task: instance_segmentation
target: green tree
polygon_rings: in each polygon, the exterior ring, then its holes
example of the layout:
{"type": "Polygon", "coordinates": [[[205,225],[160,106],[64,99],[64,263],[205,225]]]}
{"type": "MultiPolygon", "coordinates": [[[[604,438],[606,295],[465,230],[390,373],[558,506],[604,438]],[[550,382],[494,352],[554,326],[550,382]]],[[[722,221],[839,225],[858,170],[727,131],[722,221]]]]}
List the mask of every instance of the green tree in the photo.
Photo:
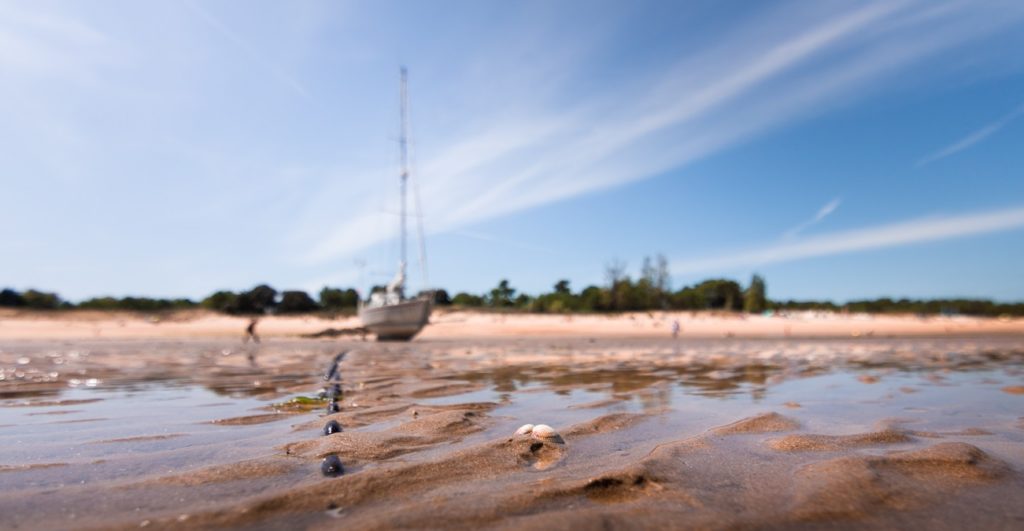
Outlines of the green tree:
{"type": "Polygon", "coordinates": [[[144,297],[134,297],[130,296],[119,299],[112,297],[96,297],[81,302],[76,306],[79,308],[109,311],[116,310],[142,312],[156,312],[192,308],[197,304],[189,299],[159,299],[144,297]]]}
{"type": "Polygon", "coordinates": [[[432,300],[433,305],[438,306],[447,306],[452,304],[451,298],[446,290],[442,289],[430,289],[428,290],[422,290],[417,293],[417,298],[427,298],[432,300]]]}
{"type": "Polygon", "coordinates": [[[60,308],[62,302],[60,298],[56,293],[39,291],[34,289],[29,289],[21,295],[26,306],[33,309],[45,309],[47,310],[60,308]]]}
{"type": "Polygon", "coordinates": [[[653,284],[654,278],[645,276],[636,282],[632,287],[632,303],[635,310],[649,310],[658,306],[658,294],[653,284]]]}
{"type": "Polygon", "coordinates": [[[0,307],[18,307],[25,306],[26,303],[22,295],[16,291],[11,289],[5,289],[0,292],[0,307]]]}
{"type": "Polygon", "coordinates": [[[553,292],[539,295],[535,298],[531,307],[533,311],[557,313],[576,311],[581,308],[581,302],[580,298],[572,294],[569,281],[564,279],[557,282],[553,288],[553,292]]]}
{"type": "Polygon", "coordinates": [[[648,280],[642,279],[634,283],[630,277],[626,276],[611,286],[610,299],[607,305],[604,309],[612,311],[629,311],[646,310],[652,308],[652,293],[648,280]]]}
{"type": "Polygon", "coordinates": [[[237,300],[238,296],[234,293],[229,291],[217,291],[204,299],[199,303],[202,307],[212,311],[232,313],[237,307],[237,300]]]}
{"type": "Polygon", "coordinates": [[[237,300],[236,306],[232,313],[247,314],[255,314],[264,313],[270,310],[276,305],[277,291],[268,285],[263,284],[257,286],[250,290],[239,294],[237,300]]]}
{"type": "Polygon", "coordinates": [[[766,285],[763,278],[757,274],[753,274],[752,278],[749,286],[744,294],[744,311],[750,313],[761,313],[767,308],[766,289],[766,285]]]}
{"type": "Polygon", "coordinates": [[[607,291],[597,286],[588,286],[580,292],[579,299],[579,308],[584,311],[600,311],[606,309],[603,302],[607,297],[607,291]]]}
{"type": "Polygon", "coordinates": [[[305,291],[286,291],[282,292],[281,301],[277,304],[276,311],[281,314],[307,313],[319,310],[320,307],[305,291]]]}
{"type": "Polygon", "coordinates": [[[742,309],[742,291],[738,283],[734,281],[726,279],[710,279],[702,282],[696,286],[694,288],[703,299],[708,309],[721,309],[729,311],[734,311],[742,309]]]}
{"type": "Polygon", "coordinates": [[[671,295],[670,304],[673,309],[682,310],[700,310],[709,307],[702,293],[693,287],[686,287],[671,295]]]}
{"type": "Polygon", "coordinates": [[[484,305],[484,298],[480,296],[475,295],[464,292],[459,292],[452,299],[452,304],[457,306],[468,307],[480,307],[484,305]]]}
{"type": "Polygon", "coordinates": [[[659,307],[666,310],[669,306],[669,299],[671,292],[671,279],[667,259],[663,254],[659,254],[656,259],[657,262],[654,276],[654,287],[659,307]]]}
{"type": "Polygon", "coordinates": [[[507,307],[512,306],[516,290],[510,286],[509,281],[503,278],[496,287],[490,291],[490,296],[488,301],[490,306],[495,307],[507,307]]]}
{"type": "Polygon", "coordinates": [[[442,306],[448,306],[452,304],[452,300],[448,292],[444,289],[437,289],[433,291],[433,301],[435,305],[442,306]]]}
{"type": "Polygon", "coordinates": [[[359,296],[355,290],[350,288],[345,289],[325,287],[319,292],[319,301],[321,306],[328,311],[342,311],[355,309],[358,305],[359,296]]]}
{"type": "Polygon", "coordinates": [[[603,305],[605,310],[617,311],[621,311],[624,305],[622,300],[623,290],[620,284],[624,281],[629,282],[625,275],[627,263],[615,257],[605,265],[605,276],[608,283],[608,288],[609,300],[603,305]]]}

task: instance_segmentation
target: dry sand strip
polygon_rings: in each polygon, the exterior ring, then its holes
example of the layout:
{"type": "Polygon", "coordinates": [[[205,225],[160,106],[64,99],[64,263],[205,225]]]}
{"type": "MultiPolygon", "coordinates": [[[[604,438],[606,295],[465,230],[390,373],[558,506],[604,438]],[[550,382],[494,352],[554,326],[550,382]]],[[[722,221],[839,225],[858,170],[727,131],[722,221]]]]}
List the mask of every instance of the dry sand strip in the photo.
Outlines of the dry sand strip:
{"type": "MultiPolygon", "coordinates": [[[[796,312],[786,315],[764,316],[714,312],[647,312],[579,315],[513,314],[437,309],[431,317],[431,324],[419,335],[418,340],[441,340],[516,337],[609,338],[670,338],[673,321],[680,324],[682,338],[757,338],[896,337],[996,335],[1024,335],[1024,318],[1000,318],[894,315],[842,314],[819,312],[796,312]]],[[[79,311],[39,312],[0,310],[0,340],[77,339],[242,338],[249,319],[196,310],[154,315],[113,312],[79,311]]],[[[362,324],[354,317],[331,318],[311,316],[269,316],[261,318],[257,331],[264,338],[297,337],[315,334],[331,329],[339,330],[356,329],[362,324]]]]}

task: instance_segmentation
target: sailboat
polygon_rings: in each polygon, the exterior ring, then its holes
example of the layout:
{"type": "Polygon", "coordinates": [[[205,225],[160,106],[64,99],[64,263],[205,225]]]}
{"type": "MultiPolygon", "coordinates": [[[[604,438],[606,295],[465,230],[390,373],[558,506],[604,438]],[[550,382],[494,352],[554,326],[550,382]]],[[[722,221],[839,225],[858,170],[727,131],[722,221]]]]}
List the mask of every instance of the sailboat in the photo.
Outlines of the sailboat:
{"type": "Polygon", "coordinates": [[[399,141],[401,166],[400,180],[401,196],[400,230],[401,248],[401,256],[395,276],[388,284],[383,292],[377,291],[372,293],[367,301],[360,301],[358,313],[365,328],[376,335],[378,340],[395,340],[404,341],[411,340],[427,324],[432,309],[433,297],[429,293],[415,298],[406,298],[404,292],[406,277],[407,234],[406,227],[406,191],[409,174],[407,156],[407,72],[404,66],[401,70],[401,132],[399,141]]]}

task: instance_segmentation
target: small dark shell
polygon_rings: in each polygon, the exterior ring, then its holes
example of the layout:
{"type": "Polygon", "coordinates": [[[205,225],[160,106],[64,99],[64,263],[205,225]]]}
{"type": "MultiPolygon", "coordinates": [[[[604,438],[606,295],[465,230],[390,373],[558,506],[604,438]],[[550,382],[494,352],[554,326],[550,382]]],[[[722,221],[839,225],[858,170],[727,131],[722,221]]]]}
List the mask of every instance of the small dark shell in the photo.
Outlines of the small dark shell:
{"type": "Polygon", "coordinates": [[[342,475],[344,471],[342,463],[338,456],[332,454],[324,458],[321,465],[321,470],[324,476],[333,477],[342,475]]]}
{"type": "Polygon", "coordinates": [[[331,401],[327,406],[327,413],[330,414],[337,413],[340,411],[340,407],[336,401],[331,401]]]}
{"type": "Polygon", "coordinates": [[[325,424],[323,431],[324,435],[331,435],[342,431],[342,426],[335,420],[330,420],[325,424]]]}
{"type": "Polygon", "coordinates": [[[329,388],[327,389],[326,396],[331,399],[334,399],[342,395],[342,390],[340,384],[334,384],[329,388]]]}

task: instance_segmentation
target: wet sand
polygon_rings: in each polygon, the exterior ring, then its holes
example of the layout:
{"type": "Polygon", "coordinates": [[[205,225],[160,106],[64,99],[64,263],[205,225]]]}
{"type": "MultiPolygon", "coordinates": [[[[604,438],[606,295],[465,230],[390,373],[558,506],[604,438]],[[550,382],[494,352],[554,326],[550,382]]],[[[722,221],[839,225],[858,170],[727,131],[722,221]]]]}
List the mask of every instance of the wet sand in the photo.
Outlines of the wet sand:
{"type": "Polygon", "coordinates": [[[964,338],[750,339],[423,339],[406,345],[350,341],[269,339],[259,346],[217,339],[28,341],[0,341],[0,529],[133,528],[580,528],[846,528],[1019,529],[1024,523],[1024,362],[1024,340],[1014,335],[964,338]],[[339,412],[328,414],[318,394],[332,360],[341,350],[339,412]],[[523,424],[550,424],[559,436],[515,435],[523,424]],[[338,456],[345,473],[331,478],[321,474],[322,458],[338,456]],[[323,436],[324,425],[335,419],[342,432],[323,436]]]}

